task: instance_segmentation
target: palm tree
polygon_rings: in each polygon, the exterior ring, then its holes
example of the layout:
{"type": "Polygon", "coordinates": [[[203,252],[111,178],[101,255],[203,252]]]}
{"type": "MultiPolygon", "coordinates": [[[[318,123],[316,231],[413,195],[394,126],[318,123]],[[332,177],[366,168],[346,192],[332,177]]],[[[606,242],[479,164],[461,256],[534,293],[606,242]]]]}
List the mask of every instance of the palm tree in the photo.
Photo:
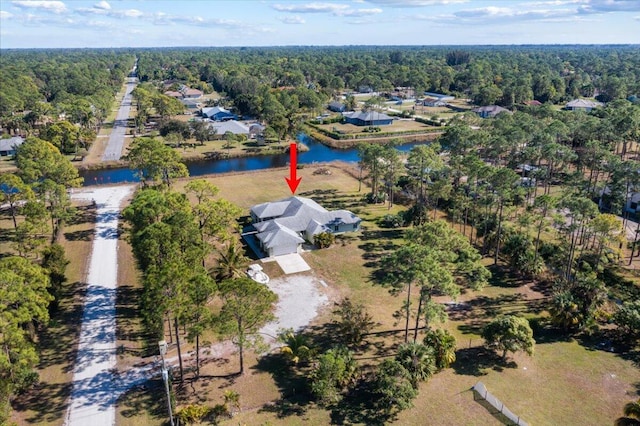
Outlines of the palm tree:
{"type": "Polygon", "coordinates": [[[249,259],[242,254],[242,248],[234,241],[230,241],[225,248],[218,251],[219,254],[218,263],[211,271],[211,275],[219,281],[231,278],[238,278],[244,276],[244,267],[249,259]]]}
{"type": "Polygon", "coordinates": [[[429,330],[423,341],[423,344],[428,347],[433,348],[435,355],[435,361],[436,367],[440,370],[449,367],[456,359],[456,342],[455,337],[450,334],[446,329],[429,330]]]}
{"type": "Polygon", "coordinates": [[[581,320],[581,316],[578,304],[576,302],[572,294],[568,291],[564,291],[559,293],[558,293],[553,297],[551,306],[550,307],[551,318],[553,323],[561,327],[565,331],[572,330],[578,326],[581,320]]]}
{"type": "Polygon", "coordinates": [[[311,351],[307,344],[307,338],[303,335],[299,333],[298,334],[294,333],[292,329],[288,329],[279,335],[279,340],[285,344],[281,349],[281,353],[285,355],[291,361],[296,365],[301,361],[306,361],[309,357],[311,351]]]}
{"type": "Polygon", "coordinates": [[[614,424],[616,426],[640,426],[640,400],[636,401],[630,402],[625,405],[623,410],[624,416],[617,419],[614,424]]]}
{"type": "Polygon", "coordinates": [[[417,343],[411,342],[400,345],[395,359],[410,373],[412,386],[417,389],[419,381],[425,381],[435,373],[436,369],[435,357],[433,348],[417,343]]]}

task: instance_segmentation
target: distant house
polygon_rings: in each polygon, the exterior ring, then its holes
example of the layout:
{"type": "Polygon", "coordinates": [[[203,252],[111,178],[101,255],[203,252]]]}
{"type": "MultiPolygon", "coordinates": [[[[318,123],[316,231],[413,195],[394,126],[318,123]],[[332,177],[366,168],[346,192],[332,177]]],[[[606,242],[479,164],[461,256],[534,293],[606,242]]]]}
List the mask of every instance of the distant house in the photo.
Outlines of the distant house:
{"type": "Polygon", "coordinates": [[[424,92],[425,97],[435,98],[441,101],[445,102],[454,100],[455,98],[454,96],[448,95],[432,92],[424,92]]]}
{"type": "Polygon", "coordinates": [[[294,253],[298,253],[305,240],[313,243],[315,235],[326,232],[337,234],[347,232],[351,232],[359,230],[361,219],[351,212],[346,210],[328,211],[311,199],[295,196],[281,200],[254,205],[250,210],[252,220],[261,249],[270,257],[294,253]]]}
{"type": "Polygon", "coordinates": [[[15,155],[17,147],[18,147],[24,143],[24,139],[19,136],[15,136],[8,139],[0,139],[0,156],[11,156],[15,155]]]}
{"type": "Polygon", "coordinates": [[[249,132],[250,138],[255,138],[259,137],[263,135],[266,128],[266,126],[262,125],[259,123],[254,123],[250,125],[249,126],[249,132]]]}
{"type": "Polygon", "coordinates": [[[203,92],[200,90],[191,88],[184,86],[181,90],[182,96],[186,99],[194,99],[199,98],[203,96],[203,92]]]}
{"type": "Polygon", "coordinates": [[[540,101],[536,100],[529,100],[524,102],[524,105],[529,106],[541,106],[542,104],[540,101]]]}
{"type": "Polygon", "coordinates": [[[592,109],[597,108],[603,106],[603,104],[599,102],[585,99],[576,99],[566,103],[565,110],[590,112],[592,109]]]}
{"type": "Polygon", "coordinates": [[[360,85],[358,88],[358,92],[361,93],[373,93],[374,91],[374,90],[371,86],[365,85],[360,85]]]}
{"type": "Polygon", "coordinates": [[[210,119],[216,121],[237,120],[238,116],[234,114],[222,107],[206,107],[201,109],[202,116],[210,119]]]}
{"type": "Polygon", "coordinates": [[[188,109],[191,110],[198,110],[202,107],[201,103],[194,99],[180,99],[181,103],[188,109]]]}
{"type": "Polygon", "coordinates": [[[215,122],[210,124],[210,127],[216,129],[216,134],[218,138],[223,137],[225,133],[230,132],[234,134],[242,134],[248,137],[250,134],[250,128],[244,124],[240,122],[233,120],[229,120],[221,122],[215,122]]]}
{"type": "Polygon", "coordinates": [[[493,118],[502,113],[510,113],[512,112],[500,106],[494,105],[484,106],[477,108],[473,109],[472,111],[479,115],[482,118],[493,118]]]}
{"type": "Polygon", "coordinates": [[[342,112],[346,111],[346,105],[343,103],[335,101],[333,101],[328,104],[328,109],[334,112],[342,112]]]}
{"type": "Polygon", "coordinates": [[[441,99],[433,97],[426,97],[422,102],[424,106],[431,107],[437,107],[446,106],[447,102],[441,99]]]}
{"type": "Polygon", "coordinates": [[[163,93],[167,96],[169,96],[177,99],[181,99],[183,96],[181,92],[175,91],[167,91],[163,93]]]}
{"type": "Polygon", "coordinates": [[[380,112],[374,111],[358,111],[350,113],[345,113],[344,115],[345,119],[348,123],[360,126],[369,126],[390,125],[393,121],[392,117],[380,112]]]}

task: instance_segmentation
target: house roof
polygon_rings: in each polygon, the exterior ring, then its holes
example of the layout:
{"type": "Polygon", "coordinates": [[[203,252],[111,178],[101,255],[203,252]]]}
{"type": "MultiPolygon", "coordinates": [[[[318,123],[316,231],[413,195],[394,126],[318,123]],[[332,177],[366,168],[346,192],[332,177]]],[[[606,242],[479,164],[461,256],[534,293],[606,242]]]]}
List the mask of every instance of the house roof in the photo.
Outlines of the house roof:
{"type": "Polygon", "coordinates": [[[568,108],[594,108],[602,106],[603,104],[599,102],[585,99],[576,99],[567,103],[566,106],[568,108]]]}
{"type": "Polygon", "coordinates": [[[275,221],[270,221],[266,223],[269,225],[261,232],[257,234],[257,237],[262,243],[265,248],[272,248],[283,245],[303,243],[304,241],[297,233],[275,221]]]}
{"type": "Polygon", "coordinates": [[[182,99],[180,100],[183,104],[187,106],[190,105],[195,106],[200,105],[200,102],[195,99],[191,98],[192,99],[182,99]]]}
{"type": "Polygon", "coordinates": [[[316,222],[322,226],[334,226],[344,224],[357,224],[361,219],[347,210],[328,211],[313,200],[308,198],[294,196],[277,202],[259,204],[251,208],[252,214],[260,219],[273,218],[277,218],[271,220],[255,223],[254,226],[258,232],[264,232],[268,227],[270,222],[275,221],[284,226],[297,232],[306,231],[311,222],[316,222]]]}
{"type": "Polygon", "coordinates": [[[208,107],[202,108],[202,114],[206,116],[212,116],[221,113],[232,115],[234,115],[229,111],[222,107],[217,106],[215,107],[208,107]]]}
{"type": "Polygon", "coordinates": [[[203,92],[200,90],[191,88],[187,88],[183,90],[182,93],[185,96],[190,96],[197,95],[198,97],[203,95],[203,92]]]}
{"type": "Polygon", "coordinates": [[[329,107],[337,108],[341,108],[345,106],[345,104],[341,102],[335,101],[333,101],[328,104],[329,107]]]}
{"type": "Polygon", "coordinates": [[[217,134],[220,135],[227,133],[225,132],[230,132],[236,134],[249,134],[249,128],[244,124],[240,122],[233,120],[228,121],[211,123],[210,127],[217,129],[217,134]]]}
{"type": "Polygon", "coordinates": [[[359,120],[367,122],[368,121],[391,120],[393,118],[381,112],[375,111],[358,111],[350,113],[344,115],[350,118],[359,120]]]}
{"type": "Polygon", "coordinates": [[[0,139],[0,151],[12,151],[22,144],[24,141],[23,137],[18,136],[14,136],[14,137],[7,139],[0,139]]]}
{"type": "Polygon", "coordinates": [[[448,95],[432,92],[424,92],[424,95],[430,97],[436,98],[442,100],[452,100],[456,98],[454,96],[448,95]]]}
{"type": "Polygon", "coordinates": [[[530,106],[540,106],[543,104],[540,101],[536,100],[528,100],[530,101],[525,101],[524,104],[530,106]]]}
{"type": "Polygon", "coordinates": [[[511,113],[510,112],[510,111],[502,107],[495,105],[490,105],[488,106],[484,106],[474,109],[473,108],[473,112],[478,113],[488,113],[488,115],[494,116],[500,114],[498,113],[507,112],[511,113]]]}
{"type": "Polygon", "coordinates": [[[178,98],[182,98],[183,94],[181,92],[175,91],[167,91],[163,93],[167,96],[178,98]]]}
{"type": "Polygon", "coordinates": [[[310,221],[305,231],[309,235],[316,235],[325,232],[329,232],[330,228],[322,224],[316,220],[315,219],[310,221]]]}

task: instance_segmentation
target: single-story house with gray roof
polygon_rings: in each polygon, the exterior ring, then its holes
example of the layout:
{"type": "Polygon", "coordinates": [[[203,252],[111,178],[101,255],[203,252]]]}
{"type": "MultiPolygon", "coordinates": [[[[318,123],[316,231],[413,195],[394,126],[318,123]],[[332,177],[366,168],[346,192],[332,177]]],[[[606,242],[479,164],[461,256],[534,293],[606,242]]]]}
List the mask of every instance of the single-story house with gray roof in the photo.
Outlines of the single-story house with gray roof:
{"type": "Polygon", "coordinates": [[[0,139],[0,156],[11,156],[15,155],[17,147],[18,147],[24,143],[24,139],[20,136],[16,136],[6,139],[0,139]]]}
{"type": "Polygon", "coordinates": [[[511,114],[511,111],[500,106],[495,105],[483,106],[472,110],[482,118],[493,118],[502,113],[507,113],[511,114]]]}
{"type": "Polygon", "coordinates": [[[210,119],[216,121],[236,120],[238,117],[234,114],[222,107],[206,107],[201,109],[202,116],[210,119]]]}
{"type": "Polygon", "coordinates": [[[261,249],[270,257],[299,252],[302,243],[306,240],[313,243],[315,235],[326,232],[337,234],[356,231],[360,228],[361,219],[351,212],[346,210],[328,211],[310,198],[294,196],[282,200],[255,205],[250,210],[252,220],[261,249]]]}
{"type": "Polygon", "coordinates": [[[243,123],[233,120],[227,121],[210,123],[209,126],[214,129],[216,129],[216,136],[221,139],[225,133],[230,132],[234,134],[242,134],[248,137],[250,133],[250,128],[243,123]]]}
{"type": "Polygon", "coordinates": [[[346,106],[343,102],[333,101],[329,103],[327,108],[332,111],[335,112],[342,112],[346,111],[346,106]]]}
{"type": "Polygon", "coordinates": [[[389,125],[393,122],[393,118],[383,113],[375,111],[355,111],[357,112],[347,113],[343,114],[347,122],[359,126],[370,126],[389,125]]]}
{"type": "Polygon", "coordinates": [[[569,102],[565,105],[565,110],[590,112],[592,109],[597,108],[603,106],[603,104],[599,102],[585,99],[576,99],[569,102]]]}

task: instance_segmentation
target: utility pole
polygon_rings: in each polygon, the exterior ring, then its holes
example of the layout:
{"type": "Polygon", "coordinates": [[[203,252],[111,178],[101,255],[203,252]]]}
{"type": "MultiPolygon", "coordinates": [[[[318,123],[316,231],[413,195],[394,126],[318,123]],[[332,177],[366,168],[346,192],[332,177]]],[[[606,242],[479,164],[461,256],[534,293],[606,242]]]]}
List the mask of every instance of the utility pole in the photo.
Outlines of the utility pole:
{"type": "Polygon", "coordinates": [[[165,386],[167,399],[167,403],[170,421],[170,425],[174,426],[174,422],[172,410],[169,385],[168,376],[168,372],[166,367],[165,360],[164,356],[166,355],[168,346],[166,340],[158,341],[159,350],[162,360],[162,376],[165,386]]]}

